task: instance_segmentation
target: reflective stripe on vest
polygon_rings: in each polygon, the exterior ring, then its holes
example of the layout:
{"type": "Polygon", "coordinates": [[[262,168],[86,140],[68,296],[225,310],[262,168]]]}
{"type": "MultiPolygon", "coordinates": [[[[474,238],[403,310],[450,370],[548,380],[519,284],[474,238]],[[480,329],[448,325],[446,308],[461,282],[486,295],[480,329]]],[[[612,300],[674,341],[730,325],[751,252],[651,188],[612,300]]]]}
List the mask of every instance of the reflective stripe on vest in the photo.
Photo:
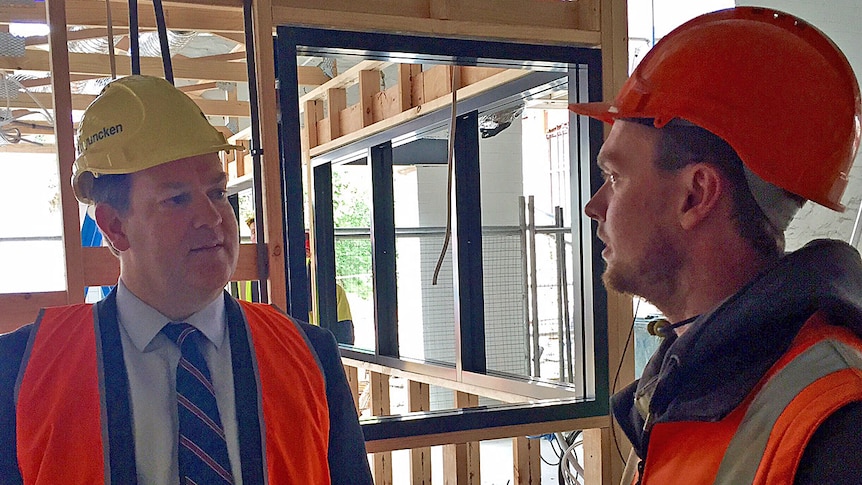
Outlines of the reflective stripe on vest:
{"type": "Polygon", "coordinates": [[[773,429],[781,414],[798,394],[817,380],[839,371],[850,368],[862,369],[862,351],[835,340],[824,340],[807,349],[774,375],[764,386],[752,402],[731,441],[724,455],[715,481],[715,485],[733,485],[743,483],[753,483],[764,454],[770,435],[769,430],[773,429]]]}
{"type": "Polygon", "coordinates": [[[739,406],[719,421],[660,421],[654,425],[650,434],[641,484],[656,485],[704,483],[775,485],[793,483],[802,453],[811,437],[826,419],[839,409],[853,402],[862,402],[862,340],[847,328],[829,324],[824,314],[818,312],[810,317],[787,350],[739,406]]]}
{"type": "Polygon", "coordinates": [[[261,393],[260,405],[265,423],[261,426],[264,436],[268,483],[303,483],[330,485],[328,453],[330,423],[324,375],[317,354],[296,322],[269,305],[239,301],[248,321],[267,321],[269,325],[249,325],[254,348],[255,364],[260,368],[259,374],[261,393]],[[291,380],[283,378],[286,372],[292,372],[291,380]],[[261,348],[269,348],[266,353],[261,348]]]}

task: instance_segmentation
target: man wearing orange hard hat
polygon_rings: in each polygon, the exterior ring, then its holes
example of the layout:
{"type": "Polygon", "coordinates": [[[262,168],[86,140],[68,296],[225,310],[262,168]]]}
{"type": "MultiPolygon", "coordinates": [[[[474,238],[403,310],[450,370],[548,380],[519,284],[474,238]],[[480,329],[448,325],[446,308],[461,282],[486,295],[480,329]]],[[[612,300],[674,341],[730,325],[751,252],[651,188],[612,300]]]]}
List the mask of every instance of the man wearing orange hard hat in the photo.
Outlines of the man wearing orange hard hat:
{"type": "Polygon", "coordinates": [[[648,53],[612,103],[571,104],[570,110],[613,124],[597,160],[605,181],[587,204],[584,212],[596,222],[606,267],[603,278],[608,288],[646,298],[660,309],[668,321],[656,332],[665,338],[639,379],[612,397],[613,415],[633,445],[623,484],[801,484],[862,482],[862,313],[862,262],[855,248],[836,240],[815,240],[793,253],[784,253],[784,232],[797,210],[808,200],[838,211],[860,140],[860,90],[848,60],[822,32],[796,17],[765,8],[741,7],[702,15],[670,32],[648,53]]]}
{"type": "Polygon", "coordinates": [[[188,96],[161,78],[136,75],[110,82],[84,113],[78,130],[78,155],[71,184],[79,201],[92,207],[98,225],[121,264],[117,288],[100,302],[42,309],[35,323],[0,338],[0,483],[91,484],[234,484],[295,483],[372,485],[361,429],[334,338],[326,331],[290,318],[275,307],[236,300],[223,290],[236,268],[239,245],[238,223],[227,197],[227,176],[217,153],[232,148],[188,96]]]}

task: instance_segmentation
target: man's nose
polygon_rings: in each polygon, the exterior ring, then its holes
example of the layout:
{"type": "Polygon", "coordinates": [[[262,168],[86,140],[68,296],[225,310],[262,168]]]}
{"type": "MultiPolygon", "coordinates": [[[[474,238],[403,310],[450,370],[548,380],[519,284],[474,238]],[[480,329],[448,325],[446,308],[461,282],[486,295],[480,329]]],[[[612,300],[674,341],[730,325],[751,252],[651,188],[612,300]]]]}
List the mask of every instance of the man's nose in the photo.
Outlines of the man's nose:
{"type": "Polygon", "coordinates": [[[603,221],[606,208],[606,204],[603,192],[604,184],[590,199],[585,206],[584,211],[587,216],[596,221],[603,221]]]}
{"type": "Polygon", "coordinates": [[[196,217],[195,221],[197,226],[203,227],[204,226],[214,227],[218,225],[222,222],[222,216],[215,200],[214,202],[211,198],[205,196],[199,198],[199,200],[195,203],[196,217]]]}

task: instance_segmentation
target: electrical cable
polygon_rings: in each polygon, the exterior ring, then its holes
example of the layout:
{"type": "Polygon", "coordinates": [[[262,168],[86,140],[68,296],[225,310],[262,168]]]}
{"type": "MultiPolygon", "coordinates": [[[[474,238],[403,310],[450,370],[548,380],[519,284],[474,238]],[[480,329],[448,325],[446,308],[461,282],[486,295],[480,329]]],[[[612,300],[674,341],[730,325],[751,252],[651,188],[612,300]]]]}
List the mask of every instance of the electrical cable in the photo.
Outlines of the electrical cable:
{"type": "Polygon", "coordinates": [[[583,445],[583,439],[573,441],[565,451],[560,463],[560,469],[564,485],[580,485],[580,478],[584,476],[584,470],[577,459],[576,448],[583,445]]]}
{"type": "Polygon", "coordinates": [[[112,0],[105,0],[106,5],[107,35],[108,53],[110,65],[111,77],[113,80],[117,79],[116,68],[116,56],[115,52],[113,28],[112,13],[110,2],[112,0]]]}
{"type": "MultiPolygon", "coordinates": [[[[641,300],[638,298],[631,324],[629,333],[625,342],[623,350],[620,356],[617,369],[615,373],[612,387],[611,394],[615,393],[617,389],[617,383],[629,344],[633,337],[634,327],[641,300]]],[[[614,424],[612,418],[611,423],[611,433],[616,448],[622,462],[625,463],[626,459],[622,453],[616,433],[614,424]]]]}
{"type": "Polygon", "coordinates": [[[131,60],[131,72],[133,75],[137,75],[141,74],[139,36],[138,7],[137,0],[129,0],[129,38],[130,42],[129,49],[131,60]]]}
{"type": "Polygon", "coordinates": [[[454,165],[454,150],[457,110],[457,89],[460,82],[460,66],[454,65],[452,70],[451,85],[452,96],[450,126],[449,132],[447,162],[448,173],[447,180],[447,210],[446,227],[444,236],[444,240],[440,255],[436,264],[432,279],[432,285],[436,285],[438,276],[448,247],[451,235],[452,205],[452,192],[454,165]]]}
{"type": "Polygon", "coordinates": [[[173,85],[174,81],[171,58],[164,12],[161,0],[153,0],[154,11],[155,15],[160,46],[161,57],[162,57],[165,79],[173,85]]]}

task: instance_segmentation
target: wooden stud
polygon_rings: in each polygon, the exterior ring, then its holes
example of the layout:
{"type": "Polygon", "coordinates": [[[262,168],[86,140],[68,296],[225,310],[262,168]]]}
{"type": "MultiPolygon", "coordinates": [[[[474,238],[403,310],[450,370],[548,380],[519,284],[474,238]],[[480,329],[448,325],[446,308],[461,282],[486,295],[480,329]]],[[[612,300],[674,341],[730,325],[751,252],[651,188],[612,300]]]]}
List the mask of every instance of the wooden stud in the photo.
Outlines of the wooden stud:
{"type": "MultiPolygon", "coordinates": [[[[389,375],[371,372],[370,384],[371,388],[371,414],[374,416],[384,416],[390,414],[390,400],[389,375]]],[[[391,452],[383,452],[373,454],[373,462],[372,471],[375,485],[391,485],[393,479],[392,475],[391,456],[391,452]]]]}
{"type": "Polygon", "coordinates": [[[266,243],[268,251],[267,272],[265,276],[268,281],[268,301],[281,308],[288,308],[284,245],[283,240],[284,218],[281,190],[281,172],[279,154],[277,96],[275,85],[274,49],[272,38],[273,27],[272,5],[270,0],[252,0],[253,35],[254,39],[260,134],[258,146],[262,148],[261,165],[264,226],[264,234],[258,234],[258,242],[266,243]]]}
{"type": "MultiPolygon", "coordinates": [[[[605,100],[613,99],[628,76],[628,44],[627,21],[627,0],[600,0],[602,59],[603,96],[605,100]]],[[[608,290],[607,294],[608,312],[608,355],[611,371],[609,375],[611,393],[615,392],[614,379],[618,387],[634,381],[634,351],[624,352],[633,316],[632,297],[608,290]],[[618,376],[613,375],[618,363],[621,369],[618,376]]],[[[625,464],[609,446],[601,448],[601,458],[602,468],[607,467],[610,471],[609,482],[618,483],[621,479],[625,464]]],[[[630,445],[621,431],[617,434],[624,456],[629,451],[630,445]]],[[[611,419],[611,426],[616,426],[611,419]]]]}
{"type": "Polygon", "coordinates": [[[453,66],[443,65],[439,65],[421,73],[422,85],[422,97],[420,100],[420,104],[426,103],[451,93],[452,72],[453,66]]]}
{"type": "Polygon", "coordinates": [[[398,90],[399,110],[404,111],[414,106],[413,97],[413,85],[414,81],[420,72],[422,68],[421,64],[398,64],[398,90]]]}
{"type": "Polygon", "coordinates": [[[583,447],[585,483],[602,485],[619,483],[622,473],[615,470],[614,461],[620,461],[618,457],[609,458],[616,455],[609,427],[602,428],[584,429],[583,434],[584,443],[583,447]],[[619,477],[613,478],[619,472],[619,477]]]}
{"type": "MultiPolygon", "coordinates": [[[[63,240],[66,268],[66,281],[67,303],[83,303],[85,296],[82,255],[82,244],[80,228],[79,206],[71,187],[67,181],[71,180],[72,168],[76,155],[74,143],[75,135],[71,116],[55,116],[55,135],[57,150],[59,180],[63,181],[60,188],[61,209],[63,220],[63,240]]],[[[69,71],[69,54],[67,49],[66,10],[64,0],[47,0],[45,3],[46,15],[50,29],[49,39],[50,49],[50,69],[52,76],[53,105],[62,113],[71,113],[71,93],[69,71]]]]}
{"type": "MultiPolygon", "coordinates": [[[[431,447],[419,447],[410,450],[410,469],[411,485],[431,485],[431,447]]],[[[409,412],[430,411],[430,385],[421,382],[408,381],[408,408],[409,412]]]]}
{"type": "Polygon", "coordinates": [[[340,121],[341,111],[346,108],[346,90],[343,88],[327,89],[325,101],[326,114],[328,118],[327,123],[329,127],[329,132],[330,140],[341,136],[340,125],[340,121]]]}
{"type": "Polygon", "coordinates": [[[541,485],[541,470],[540,441],[536,439],[531,439],[521,436],[513,439],[514,485],[541,485]]]}
{"type": "Polygon", "coordinates": [[[359,385],[358,370],[356,367],[345,365],[344,368],[350,390],[353,397],[354,404],[358,415],[360,411],[359,404],[359,385]]]}
{"type": "MultiPolygon", "coordinates": [[[[443,450],[444,485],[481,485],[479,441],[444,445],[443,450]]],[[[478,406],[478,395],[455,391],[455,407],[461,408],[478,406]]]]}
{"type": "Polygon", "coordinates": [[[314,148],[320,144],[320,140],[318,130],[318,122],[323,119],[323,102],[316,100],[309,100],[304,103],[305,108],[303,114],[303,118],[308,149],[314,148]]]}
{"type": "Polygon", "coordinates": [[[499,68],[485,68],[481,67],[461,66],[459,76],[461,87],[475,83],[501,73],[507,69],[499,68]]]}
{"type": "Polygon", "coordinates": [[[358,105],[361,113],[362,127],[368,126],[373,123],[373,113],[372,108],[373,98],[376,93],[380,92],[380,72],[375,70],[360,71],[358,80],[359,88],[359,100],[358,105]]]}

